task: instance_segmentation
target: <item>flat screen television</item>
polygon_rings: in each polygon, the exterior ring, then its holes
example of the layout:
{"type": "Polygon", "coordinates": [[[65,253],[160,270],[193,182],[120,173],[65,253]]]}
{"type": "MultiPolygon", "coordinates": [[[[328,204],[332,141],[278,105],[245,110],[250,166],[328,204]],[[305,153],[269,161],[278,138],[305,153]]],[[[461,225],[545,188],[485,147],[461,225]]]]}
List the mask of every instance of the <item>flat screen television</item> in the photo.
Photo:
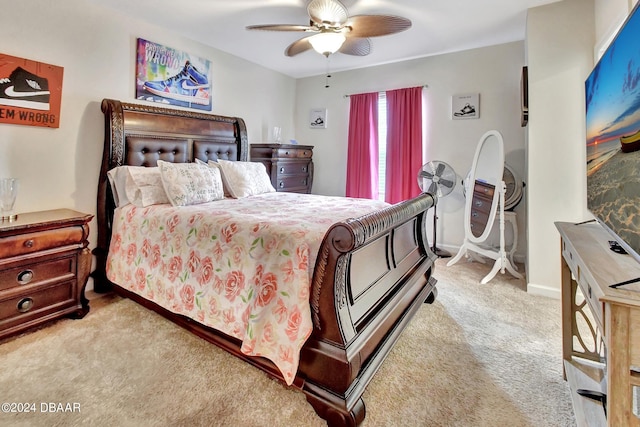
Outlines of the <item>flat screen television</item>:
{"type": "Polygon", "coordinates": [[[586,118],[587,208],[626,251],[640,261],[640,14],[639,3],[631,13],[590,74],[585,83],[586,118]]]}

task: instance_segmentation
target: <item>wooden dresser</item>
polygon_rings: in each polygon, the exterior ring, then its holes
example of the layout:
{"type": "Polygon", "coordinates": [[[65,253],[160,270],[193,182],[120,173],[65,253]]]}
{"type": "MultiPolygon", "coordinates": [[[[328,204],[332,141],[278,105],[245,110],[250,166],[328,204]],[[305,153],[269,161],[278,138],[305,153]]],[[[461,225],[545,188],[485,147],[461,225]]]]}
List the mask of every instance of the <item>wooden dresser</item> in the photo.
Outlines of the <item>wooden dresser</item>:
{"type": "Polygon", "coordinates": [[[88,248],[89,222],[93,216],[67,209],[54,210],[19,214],[15,221],[0,221],[0,339],[20,332],[53,319],[68,315],[75,318],[81,318],[89,312],[89,304],[84,295],[84,291],[91,267],[91,255],[88,248]]]}
{"type": "Polygon", "coordinates": [[[598,223],[578,224],[555,222],[561,236],[563,355],[566,378],[569,382],[578,426],[640,426],[640,282],[612,289],[611,285],[640,277],[640,264],[628,255],[617,254],[610,250],[608,242],[612,237],[598,223]],[[578,388],[606,394],[607,409],[606,414],[600,403],[577,393],[578,388]]]}
{"type": "Polygon", "coordinates": [[[313,163],[312,159],[313,151],[313,146],[303,145],[279,144],[251,144],[250,151],[250,160],[264,164],[271,179],[272,184],[277,191],[305,193],[311,193],[313,178],[313,163]]]}

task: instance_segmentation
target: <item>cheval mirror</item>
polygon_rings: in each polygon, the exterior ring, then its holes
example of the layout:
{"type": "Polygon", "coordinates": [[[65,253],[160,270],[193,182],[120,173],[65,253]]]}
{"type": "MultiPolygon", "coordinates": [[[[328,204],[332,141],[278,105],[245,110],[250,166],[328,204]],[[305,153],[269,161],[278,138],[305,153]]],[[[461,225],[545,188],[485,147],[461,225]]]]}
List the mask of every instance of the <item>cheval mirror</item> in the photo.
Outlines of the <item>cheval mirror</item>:
{"type": "Polygon", "coordinates": [[[508,258],[505,248],[504,229],[504,196],[506,189],[503,179],[504,167],[504,144],[502,136],[498,131],[492,130],[487,132],[481,137],[476,149],[471,169],[465,184],[467,197],[465,202],[464,221],[465,238],[457,255],[448,262],[447,266],[453,265],[466,255],[484,264],[484,259],[476,255],[482,255],[495,260],[494,266],[490,273],[481,280],[482,285],[486,283],[494,277],[499,269],[503,274],[506,268],[514,277],[523,278],[508,258]],[[492,248],[486,244],[495,223],[496,214],[499,215],[500,248],[492,248]]]}

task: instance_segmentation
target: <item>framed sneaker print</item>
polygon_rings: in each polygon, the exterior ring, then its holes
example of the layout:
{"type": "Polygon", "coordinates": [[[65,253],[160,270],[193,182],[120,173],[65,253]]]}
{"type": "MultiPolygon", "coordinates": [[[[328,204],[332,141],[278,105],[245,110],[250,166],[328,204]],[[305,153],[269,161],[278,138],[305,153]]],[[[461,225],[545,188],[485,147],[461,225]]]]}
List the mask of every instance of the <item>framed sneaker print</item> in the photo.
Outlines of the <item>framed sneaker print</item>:
{"type": "Polygon", "coordinates": [[[190,108],[198,110],[212,111],[210,68],[210,61],[195,56],[188,53],[138,38],[137,43],[136,86],[136,99],[190,108]]]}
{"type": "Polygon", "coordinates": [[[62,67],[39,62],[32,60],[11,56],[0,53],[0,123],[4,123],[33,126],[58,128],[60,124],[60,113],[63,72],[62,67]]]}
{"type": "Polygon", "coordinates": [[[452,119],[456,120],[471,119],[475,119],[479,118],[480,111],[479,98],[479,94],[475,93],[470,94],[466,94],[454,95],[452,98],[452,119]]]}

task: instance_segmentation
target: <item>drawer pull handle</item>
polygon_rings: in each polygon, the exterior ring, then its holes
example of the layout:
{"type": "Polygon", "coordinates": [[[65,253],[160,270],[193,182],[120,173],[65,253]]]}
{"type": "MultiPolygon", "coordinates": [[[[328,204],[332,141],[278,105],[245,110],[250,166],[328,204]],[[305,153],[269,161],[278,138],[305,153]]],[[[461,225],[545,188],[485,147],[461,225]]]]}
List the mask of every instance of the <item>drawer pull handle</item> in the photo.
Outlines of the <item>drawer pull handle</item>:
{"type": "Polygon", "coordinates": [[[285,155],[288,156],[289,154],[288,150],[287,152],[286,150],[285,155]]]}
{"type": "Polygon", "coordinates": [[[307,168],[305,165],[303,168],[302,166],[302,171],[305,172],[307,172],[307,168]]]}
{"type": "Polygon", "coordinates": [[[281,180],[281,182],[279,182],[279,188],[284,188],[284,184],[281,180]]]}
{"type": "Polygon", "coordinates": [[[22,313],[28,312],[33,306],[34,305],[33,300],[32,298],[24,298],[18,302],[17,306],[17,310],[22,313]]]}
{"type": "Polygon", "coordinates": [[[472,211],[471,216],[475,218],[476,217],[478,217],[478,213],[474,211],[472,211]]]}
{"type": "Polygon", "coordinates": [[[591,300],[592,296],[592,289],[590,285],[588,285],[588,296],[591,300]]]}
{"type": "Polygon", "coordinates": [[[17,282],[21,285],[25,285],[32,281],[34,274],[32,270],[27,269],[21,272],[17,275],[17,282]]]}
{"type": "Polygon", "coordinates": [[[24,246],[28,248],[32,248],[34,245],[34,241],[31,239],[24,241],[24,246]]]}
{"type": "Polygon", "coordinates": [[[281,167],[280,170],[281,173],[284,173],[285,171],[284,167],[281,167]]]}
{"type": "Polygon", "coordinates": [[[475,203],[474,203],[476,207],[480,207],[484,204],[483,203],[482,201],[475,201],[475,203]]]}

